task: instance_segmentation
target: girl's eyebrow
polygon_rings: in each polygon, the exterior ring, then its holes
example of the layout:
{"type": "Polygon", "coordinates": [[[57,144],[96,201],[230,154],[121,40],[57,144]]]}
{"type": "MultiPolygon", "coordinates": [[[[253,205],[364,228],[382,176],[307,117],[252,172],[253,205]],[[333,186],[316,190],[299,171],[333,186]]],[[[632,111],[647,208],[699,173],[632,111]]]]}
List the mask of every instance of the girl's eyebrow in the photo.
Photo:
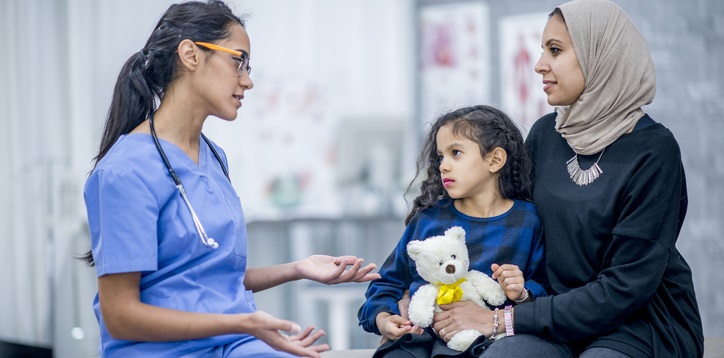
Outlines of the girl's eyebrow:
{"type": "MultiPolygon", "coordinates": [[[[443,149],[449,150],[458,148],[463,147],[463,145],[455,142],[451,144],[444,148],[443,149]]],[[[439,149],[438,152],[440,152],[439,149]]]]}

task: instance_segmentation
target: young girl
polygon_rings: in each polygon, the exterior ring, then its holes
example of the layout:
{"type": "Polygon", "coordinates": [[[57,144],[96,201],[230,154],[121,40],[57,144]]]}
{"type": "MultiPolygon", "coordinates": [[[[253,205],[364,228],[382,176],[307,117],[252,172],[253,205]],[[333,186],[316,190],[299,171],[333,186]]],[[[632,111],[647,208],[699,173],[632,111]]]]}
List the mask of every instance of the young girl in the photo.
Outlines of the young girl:
{"type": "Polygon", "coordinates": [[[407,289],[412,296],[421,285],[427,284],[418,274],[412,260],[408,257],[406,249],[408,242],[439,235],[452,226],[462,226],[465,230],[470,259],[470,268],[490,275],[502,265],[504,273],[497,278],[510,300],[521,302],[545,295],[546,291],[536,279],[544,270],[541,225],[534,206],[529,202],[531,183],[530,179],[531,165],[521,133],[507,115],[492,107],[480,105],[456,110],[440,117],[432,127],[418,162],[418,177],[424,169],[428,177],[421,183],[421,191],[405,221],[407,228],[397,246],[380,270],[381,278],[371,283],[366,294],[367,299],[358,313],[360,324],[366,331],[380,334],[391,341],[379,348],[378,352],[407,333],[413,332],[426,334],[434,344],[443,345],[456,333],[467,328],[482,331],[480,325],[490,323],[479,321],[477,313],[485,309],[472,302],[458,302],[441,306],[443,312],[436,314],[432,327],[424,332],[413,327],[397,306],[407,289]],[[450,312],[467,312],[467,319],[455,321],[449,319],[450,312]]]}
{"type": "Polygon", "coordinates": [[[252,293],[294,280],[309,279],[328,284],[369,281],[379,276],[370,273],[375,265],[361,266],[362,259],[351,256],[334,257],[317,255],[292,263],[263,268],[247,268],[247,236],[241,204],[228,178],[226,158],[223,151],[200,132],[208,115],[230,121],[235,119],[246,92],[254,86],[250,76],[250,42],[243,23],[222,1],[172,4],[159,21],[144,47],[127,61],[118,77],[97,160],[84,190],[93,250],[85,257],[98,271],[98,292],[93,305],[101,330],[99,357],[317,357],[330,347],[315,342],[325,333],[309,327],[303,331],[293,322],[277,319],[256,309],[252,293]],[[282,335],[279,330],[299,333],[292,336],[282,335]]]}

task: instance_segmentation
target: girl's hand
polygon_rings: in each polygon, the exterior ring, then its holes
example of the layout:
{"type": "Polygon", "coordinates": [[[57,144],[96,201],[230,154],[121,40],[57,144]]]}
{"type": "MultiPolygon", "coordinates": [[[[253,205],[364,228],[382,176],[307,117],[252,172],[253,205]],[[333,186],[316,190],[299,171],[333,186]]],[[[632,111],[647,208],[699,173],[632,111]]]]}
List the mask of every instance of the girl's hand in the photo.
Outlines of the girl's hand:
{"type": "Polygon", "coordinates": [[[525,280],[522,272],[517,265],[508,264],[500,265],[492,263],[491,268],[493,272],[492,278],[497,279],[501,287],[509,299],[514,300],[520,300],[525,298],[525,288],[524,286],[525,280]]]}
{"type": "Polygon", "coordinates": [[[320,358],[320,353],[331,349],[327,344],[313,345],[318,339],[325,335],[325,331],[319,330],[313,333],[314,327],[310,326],[302,331],[299,325],[290,321],[278,319],[262,311],[257,311],[249,315],[248,326],[244,331],[260,339],[276,350],[285,352],[304,357],[320,358]],[[293,335],[289,336],[279,331],[284,331],[293,333],[293,335]]]}
{"type": "MultiPolygon", "coordinates": [[[[409,320],[408,312],[411,299],[410,295],[409,290],[405,290],[402,297],[398,302],[398,308],[400,312],[400,316],[405,320],[409,320]]],[[[409,333],[421,335],[424,330],[420,327],[416,325],[413,325],[409,333]]]]}
{"type": "Polygon", "coordinates": [[[377,267],[374,263],[362,267],[363,259],[352,256],[333,257],[325,255],[314,255],[298,262],[295,266],[300,278],[305,278],[326,284],[335,284],[347,282],[365,282],[380,278],[379,273],[369,273],[377,267]],[[348,269],[346,268],[351,265],[348,269]]]}
{"type": "Polygon", "coordinates": [[[383,337],[380,343],[381,344],[389,340],[397,340],[404,335],[411,332],[413,325],[409,320],[398,315],[393,315],[386,312],[379,313],[376,318],[376,325],[383,337]]]}

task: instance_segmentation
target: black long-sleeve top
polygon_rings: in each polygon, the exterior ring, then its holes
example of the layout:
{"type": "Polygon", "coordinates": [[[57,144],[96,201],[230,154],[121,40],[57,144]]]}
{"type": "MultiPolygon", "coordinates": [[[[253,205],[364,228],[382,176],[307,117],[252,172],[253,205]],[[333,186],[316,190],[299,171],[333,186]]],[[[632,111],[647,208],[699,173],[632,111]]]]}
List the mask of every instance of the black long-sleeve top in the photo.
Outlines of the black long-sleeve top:
{"type": "MultiPolygon", "coordinates": [[[[561,135],[555,131],[555,114],[549,114],[536,121],[526,140],[534,163],[534,200],[543,223],[547,257],[546,261],[551,295],[515,307],[515,332],[542,335],[566,343],[576,351],[591,347],[605,347],[617,350],[634,357],[701,357],[703,353],[703,333],[690,268],[675,246],[688,204],[685,178],[679,147],[671,132],[645,115],[635,130],[621,137],[605,149],[598,164],[604,173],[589,185],[579,186],[570,180],[565,164],[575,154],[561,135]]],[[[598,154],[578,157],[581,169],[588,168],[599,158],[598,154]]]]}

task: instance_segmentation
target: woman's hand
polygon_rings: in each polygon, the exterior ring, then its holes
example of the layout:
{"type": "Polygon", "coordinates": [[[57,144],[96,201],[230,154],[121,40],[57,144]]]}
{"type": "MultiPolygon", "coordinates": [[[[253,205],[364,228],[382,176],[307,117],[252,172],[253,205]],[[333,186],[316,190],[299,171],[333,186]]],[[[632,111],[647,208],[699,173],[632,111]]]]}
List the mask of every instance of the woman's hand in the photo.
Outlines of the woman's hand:
{"type": "Polygon", "coordinates": [[[299,325],[290,321],[278,319],[262,311],[257,311],[248,315],[249,320],[245,325],[245,331],[263,341],[276,350],[285,352],[300,356],[307,357],[320,358],[320,353],[331,349],[327,344],[313,345],[318,339],[325,335],[325,332],[321,330],[314,331],[314,327],[310,326],[302,331],[299,325]],[[294,333],[293,335],[289,336],[280,332],[283,331],[294,333]]]}
{"type": "Polygon", "coordinates": [[[347,256],[335,257],[324,255],[314,255],[296,263],[295,267],[300,278],[304,278],[327,284],[337,284],[347,282],[365,282],[380,278],[379,273],[369,273],[377,267],[374,263],[362,267],[363,259],[352,256],[347,256]]]}
{"type": "Polygon", "coordinates": [[[501,287],[509,299],[514,300],[521,300],[525,298],[525,280],[521,271],[518,266],[510,264],[499,265],[497,264],[492,264],[491,268],[493,272],[492,278],[497,279],[501,287]]]}
{"type": "Polygon", "coordinates": [[[457,333],[464,330],[473,329],[479,331],[487,337],[492,335],[493,323],[493,311],[479,305],[472,301],[460,301],[449,304],[440,306],[442,311],[434,315],[432,326],[437,333],[446,343],[457,333]]]}

